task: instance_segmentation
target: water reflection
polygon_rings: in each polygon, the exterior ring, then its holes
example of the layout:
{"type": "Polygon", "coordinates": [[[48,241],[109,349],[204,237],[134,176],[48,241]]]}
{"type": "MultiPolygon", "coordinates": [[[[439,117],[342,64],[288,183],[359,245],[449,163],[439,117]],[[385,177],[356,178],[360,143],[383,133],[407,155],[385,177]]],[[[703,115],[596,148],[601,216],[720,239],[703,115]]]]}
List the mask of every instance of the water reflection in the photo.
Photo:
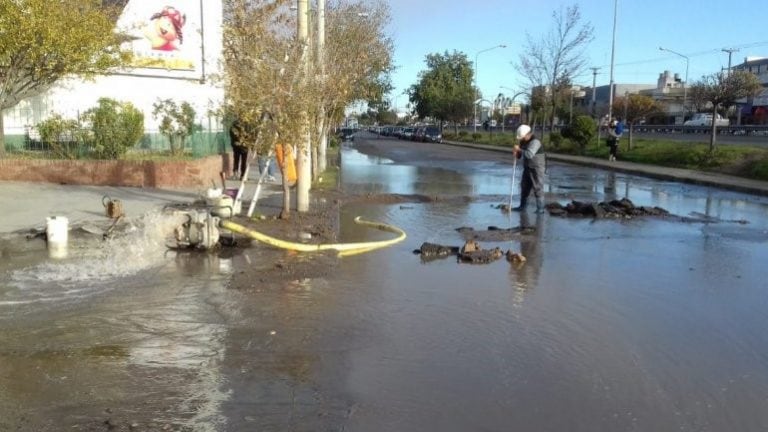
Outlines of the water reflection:
{"type": "MultiPolygon", "coordinates": [[[[663,206],[679,216],[698,212],[719,218],[720,223],[682,223],[673,219],[650,219],[589,221],[524,214],[510,218],[483,202],[418,204],[408,211],[394,206],[345,207],[342,226],[358,213],[403,227],[410,234],[405,244],[345,261],[335,278],[345,293],[354,292],[336,319],[349,320],[368,342],[341,357],[345,367],[339,378],[360,407],[347,426],[356,430],[627,430],[758,430],[768,419],[761,407],[768,385],[767,360],[758,354],[768,349],[768,339],[762,333],[766,285],[760,272],[766,258],[765,239],[768,199],[597,170],[551,164],[548,200],[603,200],[627,197],[638,205],[663,206]],[[409,252],[423,241],[454,245],[460,241],[450,228],[514,225],[518,216],[520,225],[537,226],[536,233],[502,244],[525,254],[529,261],[519,268],[502,261],[485,266],[461,266],[447,259],[423,264],[409,252]],[[725,221],[748,219],[747,225],[725,221]]],[[[487,175],[478,164],[442,165],[443,169],[458,169],[470,183],[487,175]]],[[[508,169],[504,189],[475,185],[476,191],[509,196],[508,169]]],[[[349,239],[366,234],[342,228],[349,239]]]]}

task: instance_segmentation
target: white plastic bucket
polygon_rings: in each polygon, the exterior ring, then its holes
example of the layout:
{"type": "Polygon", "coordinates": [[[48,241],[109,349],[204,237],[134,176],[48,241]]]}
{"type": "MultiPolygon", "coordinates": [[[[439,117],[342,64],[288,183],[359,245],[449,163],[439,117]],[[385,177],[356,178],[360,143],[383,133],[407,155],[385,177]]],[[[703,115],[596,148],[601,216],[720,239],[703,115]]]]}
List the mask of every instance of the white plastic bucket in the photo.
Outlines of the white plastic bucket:
{"type": "Polygon", "coordinates": [[[68,218],[61,216],[54,216],[46,218],[46,233],[49,246],[66,246],[68,239],[68,218]]]}
{"type": "Polygon", "coordinates": [[[217,199],[222,196],[223,191],[219,188],[211,188],[206,190],[206,199],[209,200],[213,200],[217,199]]]}
{"type": "Polygon", "coordinates": [[[235,206],[233,198],[227,195],[223,195],[216,200],[216,202],[210,204],[215,207],[211,210],[211,214],[221,217],[227,218],[231,217],[240,213],[242,205],[239,201],[237,206],[235,206]]]}

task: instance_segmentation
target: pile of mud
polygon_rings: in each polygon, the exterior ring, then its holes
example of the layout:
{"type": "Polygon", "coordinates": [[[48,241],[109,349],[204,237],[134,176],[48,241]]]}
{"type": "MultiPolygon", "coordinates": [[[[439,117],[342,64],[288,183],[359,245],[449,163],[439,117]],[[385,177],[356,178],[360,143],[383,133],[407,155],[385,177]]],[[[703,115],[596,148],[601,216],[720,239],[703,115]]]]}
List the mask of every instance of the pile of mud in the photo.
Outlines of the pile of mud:
{"type": "Polygon", "coordinates": [[[660,207],[635,206],[630,199],[624,198],[623,199],[597,203],[593,202],[586,202],[574,201],[564,206],[556,202],[547,204],[546,208],[550,215],[561,217],[605,218],[611,218],[630,219],[636,217],[666,217],[671,215],[668,211],[660,207]]]}
{"type": "Polygon", "coordinates": [[[457,262],[475,264],[487,264],[495,261],[504,256],[511,262],[517,264],[522,264],[527,260],[522,254],[509,251],[505,253],[498,247],[491,249],[483,249],[477,241],[469,240],[462,247],[448,246],[426,242],[422,244],[419,249],[414,250],[414,254],[420,254],[422,261],[426,262],[451,256],[457,256],[457,262]]]}

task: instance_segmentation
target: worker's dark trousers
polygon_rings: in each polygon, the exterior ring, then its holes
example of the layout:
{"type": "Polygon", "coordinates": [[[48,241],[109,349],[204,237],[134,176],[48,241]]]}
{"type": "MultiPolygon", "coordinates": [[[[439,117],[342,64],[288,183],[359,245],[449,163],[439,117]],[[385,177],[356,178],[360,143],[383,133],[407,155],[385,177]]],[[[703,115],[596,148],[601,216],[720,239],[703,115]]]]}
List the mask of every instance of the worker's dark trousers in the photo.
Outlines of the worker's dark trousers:
{"type": "Polygon", "coordinates": [[[525,168],[521,178],[521,196],[519,209],[526,209],[528,197],[532,191],[537,200],[537,209],[541,210],[543,206],[542,180],[540,176],[539,170],[532,168],[525,168]]]}

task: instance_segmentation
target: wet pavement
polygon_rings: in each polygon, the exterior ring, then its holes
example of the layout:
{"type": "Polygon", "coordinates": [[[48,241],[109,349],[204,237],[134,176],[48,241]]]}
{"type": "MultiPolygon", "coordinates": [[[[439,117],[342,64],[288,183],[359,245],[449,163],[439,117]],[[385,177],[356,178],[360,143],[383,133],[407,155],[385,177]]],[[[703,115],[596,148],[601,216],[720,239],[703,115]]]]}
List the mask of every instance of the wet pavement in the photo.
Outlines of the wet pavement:
{"type": "Polygon", "coordinates": [[[3,239],[0,277],[0,430],[391,431],[466,430],[595,431],[637,430],[760,431],[768,429],[768,335],[763,330],[768,314],[768,286],[762,268],[768,260],[768,198],[566,164],[549,164],[546,201],[630,199],[637,205],[660,206],[674,214],[709,221],[690,223],[679,219],[577,220],[531,214],[504,214],[493,207],[510,199],[512,165],[508,155],[430,144],[359,138],[354,146],[344,149],[341,182],[345,193],[414,195],[413,202],[392,204],[350,203],[341,208],[341,241],[372,240],[388,236],[352,224],[355,215],[396,225],[408,232],[408,240],[388,249],[338,260],[329,276],[277,283],[255,280],[248,289],[229,286],[229,279],[246,266],[267,267],[276,259],[298,259],[260,245],[222,255],[169,253],[159,240],[172,222],[150,216],[109,245],[79,233],[67,260],[50,260],[40,240],[3,239]],[[509,241],[482,244],[523,253],[529,260],[522,266],[500,261],[486,265],[460,264],[453,258],[424,262],[411,252],[425,242],[459,246],[464,241],[456,227],[522,226],[537,228],[509,241]]]}

